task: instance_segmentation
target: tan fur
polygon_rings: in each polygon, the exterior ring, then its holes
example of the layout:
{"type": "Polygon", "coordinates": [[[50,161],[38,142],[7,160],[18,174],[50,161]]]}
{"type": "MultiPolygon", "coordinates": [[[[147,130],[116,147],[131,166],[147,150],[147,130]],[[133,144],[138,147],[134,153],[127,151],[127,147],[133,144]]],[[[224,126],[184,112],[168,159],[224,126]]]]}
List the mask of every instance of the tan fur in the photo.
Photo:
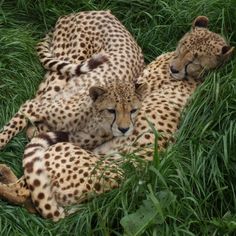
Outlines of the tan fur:
{"type": "MultiPolygon", "coordinates": [[[[31,191],[32,198],[39,213],[44,217],[59,220],[72,212],[65,212],[64,206],[80,202],[84,200],[118,186],[119,181],[122,179],[122,172],[120,168],[121,159],[116,159],[115,157],[102,159],[102,155],[96,155],[93,153],[106,154],[113,152],[136,152],[144,158],[148,160],[152,159],[153,146],[155,139],[152,131],[146,120],[148,119],[159,133],[158,148],[163,150],[172,138],[173,133],[176,131],[181,112],[189,98],[199,84],[199,78],[203,71],[197,67],[193,66],[197,71],[187,70],[188,74],[177,76],[170,72],[170,66],[175,65],[176,60],[180,60],[185,67],[189,62],[181,59],[176,52],[171,52],[162,55],[148,65],[138,80],[139,84],[145,81],[148,85],[147,92],[142,107],[138,113],[133,134],[126,137],[116,137],[94,150],[94,153],[89,152],[73,144],[66,142],[56,144],[48,147],[50,143],[57,142],[60,136],[52,133],[36,138],[28,145],[24,155],[24,166],[26,181],[31,191]]],[[[201,47],[202,57],[208,54],[208,60],[201,61],[201,65],[204,69],[211,59],[216,58],[215,54],[209,55],[208,46],[212,39],[211,37],[204,38],[214,33],[203,34],[198,25],[205,24],[205,18],[201,18],[194,21],[194,29],[181,40],[177,50],[190,51],[201,47]],[[199,34],[203,38],[194,46],[195,42],[193,41],[189,50],[186,46],[191,38],[195,34],[199,34]],[[203,19],[203,23],[198,21],[203,19]],[[202,45],[198,45],[201,41],[202,45]]],[[[218,50],[215,50],[218,59],[215,67],[219,66],[227,58],[224,56],[233,51],[224,41],[221,37],[218,36],[217,44],[218,50]],[[226,51],[221,49],[225,47],[229,48],[226,51]]]]}
{"type": "Polygon", "coordinates": [[[173,141],[173,135],[177,129],[181,113],[187,102],[190,97],[202,80],[200,80],[205,72],[218,67],[228,60],[234,49],[233,47],[228,46],[223,37],[215,33],[210,31],[207,28],[195,26],[198,25],[207,25],[208,18],[200,16],[195,19],[191,31],[185,34],[178,44],[176,51],[164,54],[160,56],[154,61],[148,65],[137,81],[141,83],[145,81],[148,85],[147,95],[142,103],[142,107],[137,116],[136,121],[135,128],[132,135],[128,137],[117,137],[94,150],[94,153],[103,154],[125,152],[137,152],[146,159],[152,159],[152,153],[154,142],[154,135],[147,121],[151,122],[159,134],[158,143],[159,150],[166,148],[169,141],[173,141]],[[143,152],[137,151],[141,148],[146,147],[143,152]],[[173,67],[179,73],[172,73],[173,67]]]}
{"type": "Polygon", "coordinates": [[[79,145],[87,149],[91,149],[110,139],[114,136],[127,135],[132,132],[136,114],[140,106],[142,89],[145,85],[135,88],[135,80],[141,72],[144,65],[142,52],[130,34],[118,20],[109,11],[93,11],[91,12],[83,12],[61,17],[56,24],[51,40],[47,37],[46,41],[40,43],[38,53],[42,62],[47,68],[52,70],[47,73],[34,99],[28,101],[20,107],[18,112],[3,129],[0,135],[0,148],[3,148],[9,140],[28,125],[29,121],[36,127],[40,124],[37,130],[31,127],[27,134],[31,137],[34,134],[51,130],[58,131],[66,131],[70,132],[70,141],[79,145]],[[86,59],[92,70],[84,74],[68,76],[68,72],[75,71],[71,69],[75,63],[84,63],[86,59]],[[101,57],[94,56],[100,53],[107,56],[107,61],[101,60],[105,63],[96,63],[101,57]],[[112,114],[110,112],[112,108],[116,112],[112,114]],[[96,94],[99,90],[104,92],[96,94]],[[96,65],[90,65],[95,62],[96,65]]]}

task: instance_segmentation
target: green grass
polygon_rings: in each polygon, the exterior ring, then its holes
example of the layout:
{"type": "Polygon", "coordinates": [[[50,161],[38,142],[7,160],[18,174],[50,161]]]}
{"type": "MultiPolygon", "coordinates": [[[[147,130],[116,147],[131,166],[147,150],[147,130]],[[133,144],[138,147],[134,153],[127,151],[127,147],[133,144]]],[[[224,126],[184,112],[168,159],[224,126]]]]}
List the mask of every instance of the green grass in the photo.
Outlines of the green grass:
{"type": "MultiPolygon", "coordinates": [[[[235,58],[216,73],[211,73],[197,91],[183,114],[179,130],[176,136],[176,143],[170,147],[165,153],[155,153],[155,160],[152,164],[146,165],[142,163],[135,169],[130,163],[124,167],[128,173],[122,186],[89,202],[80,205],[78,214],[73,215],[57,223],[42,219],[38,216],[29,214],[22,208],[10,205],[2,201],[0,203],[0,235],[41,235],[45,236],[50,235],[56,236],[63,235],[124,235],[124,227],[128,235],[236,235],[236,134],[236,75],[235,58]]],[[[35,45],[55,23],[59,16],[73,12],[88,10],[110,9],[123,23],[134,36],[143,49],[146,61],[149,62],[162,53],[174,49],[177,42],[185,32],[189,30],[192,20],[198,15],[207,15],[210,20],[210,29],[223,34],[235,47],[236,43],[236,4],[234,0],[137,0],[99,0],[82,0],[38,1],[24,0],[12,1],[8,0],[0,2],[0,119],[0,128],[5,124],[24,101],[32,97],[42,79],[44,72],[38,60],[34,49],[35,45]]],[[[24,134],[20,134],[8,144],[7,148],[0,152],[0,162],[10,165],[19,177],[22,173],[22,156],[26,140],[24,134]]]]}

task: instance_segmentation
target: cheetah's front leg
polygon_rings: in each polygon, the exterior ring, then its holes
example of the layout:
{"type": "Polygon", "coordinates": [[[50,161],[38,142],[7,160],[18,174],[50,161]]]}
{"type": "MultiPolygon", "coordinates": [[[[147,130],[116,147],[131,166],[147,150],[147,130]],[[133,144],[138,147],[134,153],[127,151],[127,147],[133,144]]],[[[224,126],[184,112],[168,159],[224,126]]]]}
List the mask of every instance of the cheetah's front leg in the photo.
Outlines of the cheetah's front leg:
{"type": "Polygon", "coordinates": [[[29,100],[22,105],[19,110],[12,118],[3,128],[3,129],[0,133],[0,149],[4,148],[7,143],[16,135],[24,129],[28,125],[29,121],[31,122],[42,121],[41,116],[43,115],[39,111],[40,104],[35,100],[29,100]]]}

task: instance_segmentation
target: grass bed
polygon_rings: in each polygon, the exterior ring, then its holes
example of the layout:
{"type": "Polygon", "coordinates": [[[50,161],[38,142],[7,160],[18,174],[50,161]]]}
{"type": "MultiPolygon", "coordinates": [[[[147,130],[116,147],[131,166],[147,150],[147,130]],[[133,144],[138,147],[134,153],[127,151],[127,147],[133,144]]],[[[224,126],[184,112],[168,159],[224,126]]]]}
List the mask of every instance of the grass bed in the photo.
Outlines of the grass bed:
{"type": "MultiPolygon", "coordinates": [[[[156,161],[136,169],[129,165],[125,166],[129,173],[120,189],[113,190],[89,202],[80,205],[78,213],[56,223],[43,219],[38,216],[27,213],[25,209],[9,205],[0,200],[0,235],[41,235],[45,236],[74,235],[124,235],[124,230],[127,235],[233,235],[236,231],[236,186],[236,81],[235,58],[223,68],[208,76],[204,84],[200,86],[183,114],[179,130],[176,135],[176,143],[170,147],[166,152],[155,155],[156,161]]],[[[178,41],[186,31],[190,28],[192,20],[198,15],[207,15],[210,20],[210,29],[216,32],[221,33],[235,46],[236,42],[236,4],[234,0],[180,0],[176,1],[170,0],[115,0],[84,0],[38,1],[24,0],[6,1],[2,0],[0,6],[0,119],[0,128],[4,125],[18,109],[23,102],[32,97],[42,79],[44,72],[38,60],[34,49],[35,45],[55,23],[59,16],[78,11],[109,9],[117,16],[134,36],[144,51],[146,62],[151,62],[154,58],[163,53],[174,49],[178,41]]],[[[26,139],[24,134],[18,134],[0,154],[0,162],[10,165],[19,177],[22,173],[22,156],[26,139]]]]}

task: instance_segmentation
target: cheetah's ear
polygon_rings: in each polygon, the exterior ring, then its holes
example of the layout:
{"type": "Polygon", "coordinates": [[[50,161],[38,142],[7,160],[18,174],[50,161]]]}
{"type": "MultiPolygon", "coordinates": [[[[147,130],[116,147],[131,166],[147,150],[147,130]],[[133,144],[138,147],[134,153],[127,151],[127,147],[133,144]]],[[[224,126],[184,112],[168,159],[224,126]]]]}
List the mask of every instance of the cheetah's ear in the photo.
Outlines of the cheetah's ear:
{"type": "Polygon", "coordinates": [[[230,58],[233,53],[234,49],[234,47],[228,46],[223,46],[221,52],[222,50],[222,56],[223,54],[224,61],[226,61],[230,58]]]}
{"type": "Polygon", "coordinates": [[[135,82],[135,90],[136,94],[138,94],[141,98],[142,100],[145,96],[145,93],[148,87],[147,83],[139,83],[135,82]]]}
{"type": "Polygon", "coordinates": [[[107,92],[104,88],[96,86],[94,86],[89,89],[89,94],[93,101],[95,102],[99,96],[100,96],[107,92]]]}
{"type": "Polygon", "coordinates": [[[208,23],[209,21],[207,17],[205,16],[199,16],[197,17],[196,17],[192,24],[192,28],[195,29],[193,28],[198,27],[207,28],[208,27],[208,23]]]}

